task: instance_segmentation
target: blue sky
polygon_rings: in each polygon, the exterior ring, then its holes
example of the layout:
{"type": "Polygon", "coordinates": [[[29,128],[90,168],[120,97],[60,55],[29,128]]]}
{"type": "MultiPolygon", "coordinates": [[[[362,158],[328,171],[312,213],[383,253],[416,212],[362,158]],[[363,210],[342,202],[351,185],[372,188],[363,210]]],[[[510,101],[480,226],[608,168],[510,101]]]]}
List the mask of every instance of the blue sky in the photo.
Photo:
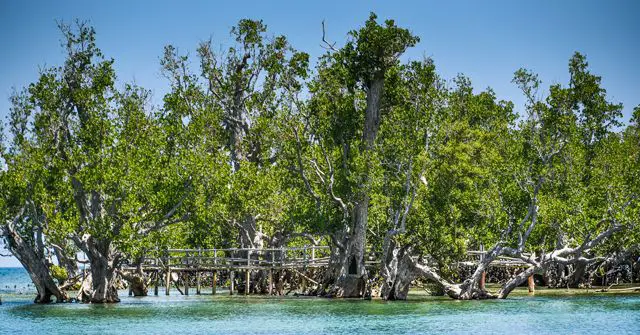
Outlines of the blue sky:
{"type": "MultiPolygon", "coordinates": [[[[173,44],[180,50],[194,55],[198,42],[212,38],[215,44],[225,45],[230,28],[241,18],[262,18],[271,33],[286,35],[294,47],[316,57],[324,52],[320,45],[322,33],[320,21],[325,20],[329,39],[342,44],[348,31],[359,27],[373,10],[381,19],[394,18],[399,26],[407,27],[421,38],[421,42],[406,54],[407,59],[420,59],[424,55],[434,58],[439,74],[449,80],[459,73],[469,76],[477,89],[493,88],[500,99],[513,100],[520,111],[523,100],[517,88],[510,82],[514,71],[523,66],[539,74],[545,85],[568,82],[567,66],[569,58],[576,50],[586,54],[593,72],[601,75],[611,100],[624,103],[624,122],[628,120],[633,107],[640,104],[640,67],[637,62],[640,57],[640,1],[595,1],[591,0],[535,1],[328,1],[163,1],[66,1],[60,4],[53,1],[18,1],[0,0],[0,117],[5,121],[10,107],[8,99],[14,87],[19,89],[36,80],[41,67],[59,65],[64,58],[55,21],[89,20],[96,29],[98,45],[108,57],[114,57],[120,85],[132,81],[154,91],[154,102],[159,103],[168,85],[160,73],[159,59],[166,44],[173,44]]],[[[16,264],[14,260],[0,258],[0,265],[16,264]]]]}

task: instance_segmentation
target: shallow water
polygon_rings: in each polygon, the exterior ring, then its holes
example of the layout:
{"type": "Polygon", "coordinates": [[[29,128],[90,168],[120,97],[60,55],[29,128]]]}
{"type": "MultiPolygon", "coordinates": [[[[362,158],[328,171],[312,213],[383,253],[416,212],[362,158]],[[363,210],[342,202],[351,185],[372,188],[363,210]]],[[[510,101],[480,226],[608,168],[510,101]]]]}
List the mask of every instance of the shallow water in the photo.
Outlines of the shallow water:
{"type": "Polygon", "coordinates": [[[618,334],[640,334],[640,295],[632,296],[516,297],[501,301],[476,301],[462,302],[436,298],[427,298],[401,302],[349,300],[331,300],[319,298],[279,298],[230,296],[222,294],[184,297],[179,295],[137,298],[123,296],[120,304],[104,305],[64,304],[42,306],[31,304],[31,295],[2,294],[3,303],[0,307],[0,333],[53,334],[85,333],[90,334],[142,333],[149,334],[361,334],[472,333],[477,334],[512,333],[525,334],[598,334],[614,332],[618,334]]]}

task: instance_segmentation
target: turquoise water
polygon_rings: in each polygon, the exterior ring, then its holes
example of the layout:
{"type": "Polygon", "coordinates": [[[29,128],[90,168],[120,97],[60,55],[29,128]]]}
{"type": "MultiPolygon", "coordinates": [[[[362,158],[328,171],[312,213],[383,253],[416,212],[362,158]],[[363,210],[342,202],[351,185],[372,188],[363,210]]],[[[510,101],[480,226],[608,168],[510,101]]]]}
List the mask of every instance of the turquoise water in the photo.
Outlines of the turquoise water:
{"type": "MultiPolygon", "coordinates": [[[[123,296],[120,304],[104,305],[63,304],[40,306],[31,303],[32,295],[2,294],[3,303],[0,307],[0,333],[49,334],[123,334],[132,333],[157,334],[416,334],[420,333],[487,334],[504,333],[515,334],[600,334],[614,332],[618,334],[640,334],[640,296],[586,296],[562,298],[516,297],[501,301],[474,301],[462,302],[439,298],[427,298],[402,302],[347,300],[331,300],[319,298],[279,298],[209,295],[184,297],[179,295],[137,298],[123,296]]],[[[0,275],[0,279],[8,278],[0,275]]]]}
{"type": "Polygon", "coordinates": [[[31,282],[30,278],[26,272],[23,268],[0,268],[0,294],[31,294],[35,292],[35,288],[31,282]]]}

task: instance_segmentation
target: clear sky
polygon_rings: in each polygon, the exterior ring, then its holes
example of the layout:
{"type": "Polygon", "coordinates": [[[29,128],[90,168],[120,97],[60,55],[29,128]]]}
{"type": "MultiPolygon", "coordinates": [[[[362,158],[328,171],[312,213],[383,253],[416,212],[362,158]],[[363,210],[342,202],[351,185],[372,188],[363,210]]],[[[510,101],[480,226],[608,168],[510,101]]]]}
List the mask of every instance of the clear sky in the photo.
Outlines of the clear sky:
{"type": "MultiPolygon", "coordinates": [[[[523,99],[511,80],[514,71],[523,66],[539,74],[545,84],[567,83],[567,63],[574,51],[585,53],[593,72],[603,76],[603,83],[612,101],[624,103],[624,122],[628,120],[633,107],[640,104],[640,67],[637,62],[640,57],[640,0],[595,1],[591,0],[495,1],[480,0],[458,1],[334,1],[249,1],[118,1],[20,1],[0,0],[0,116],[4,122],[9,111],[9,97],[13,88],[22,88],[37,79],[39,68],[61,64],[63,57],[56,20],[70,22],[75,19],[88,20],[96,28],[98,45],[108,57],[113,57],[120,84],[133,81],[153,91],[155,103],[159,103],[168,85],[160,73],[159,59],[166,44],[172,44],[193,56],[198,42],[211,38],[221,46],[227,41],[230,28],[241,18],[262,18],[271,33],[286,35],[294,47],[316,57],[325,51],[320,46],[322,33],[320,21],[325,20],[329,39],[341,44],[349,30],[358,28],[368,17],[368,12],[375,11],[381,19],[394,18],[399,26],[410,28],[422,41],[407,52],[407,59],[419,59],[424,55],[434,58],[439,74],[449,80],[459,73],[469,76],[477,89],[493,88],[500,99],[513,100],[520,111],[523,99]]],[[[0,266],[17,263],[0,256],[0,266]]]]}

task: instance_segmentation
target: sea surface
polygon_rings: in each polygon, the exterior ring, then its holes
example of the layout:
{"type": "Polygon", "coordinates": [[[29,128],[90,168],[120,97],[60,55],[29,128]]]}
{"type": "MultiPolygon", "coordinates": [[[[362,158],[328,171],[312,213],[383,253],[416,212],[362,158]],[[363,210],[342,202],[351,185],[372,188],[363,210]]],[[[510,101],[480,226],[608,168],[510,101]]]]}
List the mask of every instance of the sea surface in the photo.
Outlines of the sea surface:
{"type": "Polygon", "coordinates": [[[96,305],[72,303],[66,304],[36,305],[32,303],[33,289],[25,270],[0,268],[0,294],[2,301],[0,308],[0,334],[286,334],[538,334],[640,334],[640,295],[547,297],[533,296],[516,296],[507,300],[479,301],[454,301],[447,298],[418,297],[409,301],[395,302],[352,300],[332,300],[320,298],[292,297],[287,298],[230,296],[226,294],[181,296],[176,292],[169,296],[134,298],[122,293],[122,302],[118,304],[96,305]]]}

